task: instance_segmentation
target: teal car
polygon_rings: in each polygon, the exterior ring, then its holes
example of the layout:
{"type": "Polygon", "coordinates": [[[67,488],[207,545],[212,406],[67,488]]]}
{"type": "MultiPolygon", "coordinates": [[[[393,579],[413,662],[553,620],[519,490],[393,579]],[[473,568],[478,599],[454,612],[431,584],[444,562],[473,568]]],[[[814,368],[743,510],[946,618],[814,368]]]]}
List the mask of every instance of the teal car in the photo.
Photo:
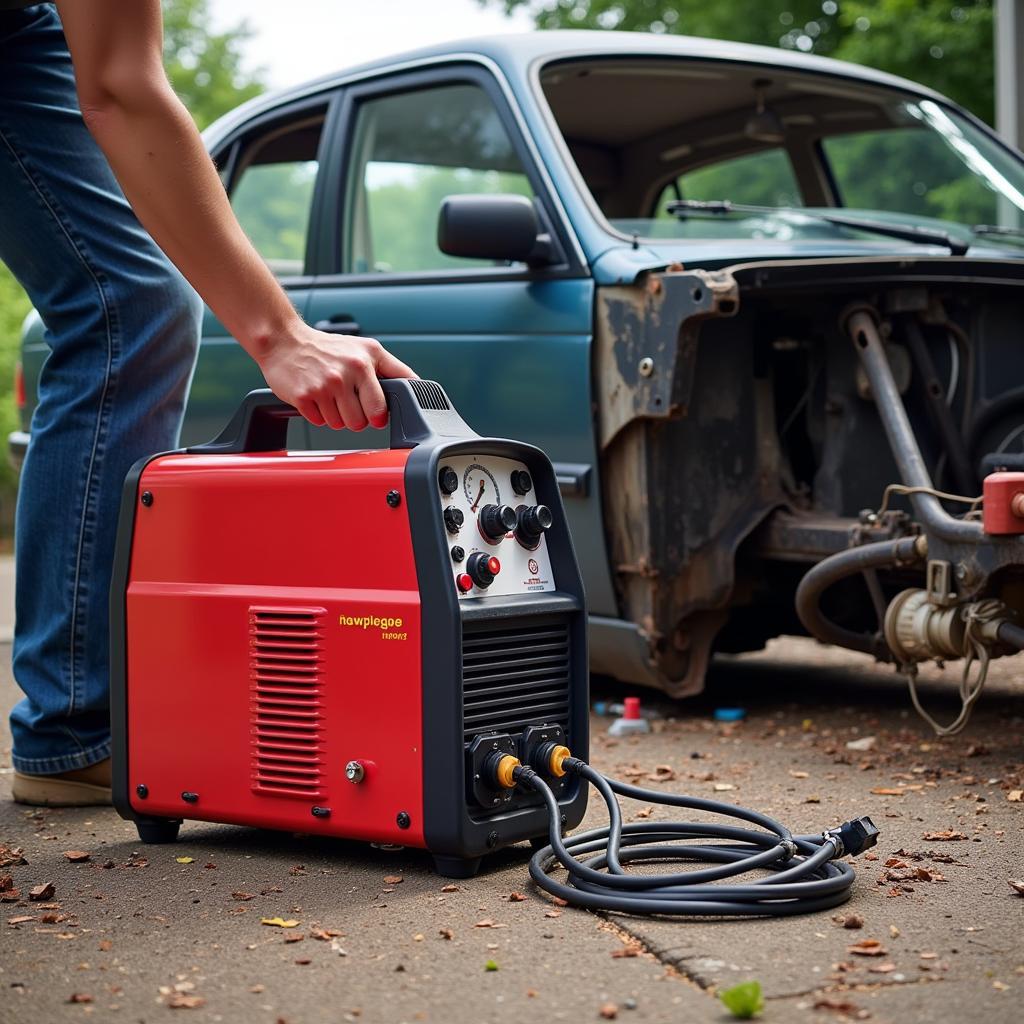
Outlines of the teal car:
{"type": "MultiPolygon", "coordinates": [[[[754,650],[776,635],[806,632],[909,667],[928,659],[954,660],[968,650],[965,625],[979,601],[997,602],[1001,625],[1024,611],[1024,560],[1016,538],[988,533],[977,509],[934,494],[977,496],[992,470],[1024,471],[1024,351],[1019,334],[1024,266],[1024,161],[985,125],[930,89],[869,69],[787,51],[673,36],[575,32],[540,32],[439,46],[348,70],[248,102],[204,134],[237,216],[304,318],[325,332],[374,336],[425,377],[439,380],[476,431],[538,444],[555,463],[589,598],[593,670],[680,696],[700,691],[711,653],[754,650]],[[847,566],[843,557],[919,537],[917,548],[847,566]],[[913,608],[954,611],[921,627],[906,608],[908,590],[924,595],[913,608]],[[797,594],[802,580],[820,566],[834,569],[825,587],[797,594]]],[[[215,436],[245,393],[263,383],[255,365],[209,314],[182,437],[185,444],[215,436]]],[[[22,429],[9,439],[15,459],[27,444],[39,370],[47,354],[44,327],[35,317],[24,333],[22,429]]],[[[292,447],[336,449],[382,445],[382,432],[338,433],[295,422],[292,447]]],[[[984,644],[993,656],[1017,649],[999,623],[984,644]]]]}

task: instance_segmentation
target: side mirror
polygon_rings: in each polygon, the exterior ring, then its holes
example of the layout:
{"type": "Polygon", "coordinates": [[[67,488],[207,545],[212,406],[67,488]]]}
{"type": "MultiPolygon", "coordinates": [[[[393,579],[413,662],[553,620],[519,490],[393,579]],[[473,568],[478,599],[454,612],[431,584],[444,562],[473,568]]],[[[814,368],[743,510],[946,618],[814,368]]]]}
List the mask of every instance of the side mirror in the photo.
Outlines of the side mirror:
{"type": "Polygon", "coordinates": [[[437,239],[439,250],[450,256],[487,260],[524,262],[533,267],[548,265],[555,260],[551,237],[542,231],[533,202],[524,196],[511,194],[463,194],[445,197],[442,201],[439,214],[437,239]]]}

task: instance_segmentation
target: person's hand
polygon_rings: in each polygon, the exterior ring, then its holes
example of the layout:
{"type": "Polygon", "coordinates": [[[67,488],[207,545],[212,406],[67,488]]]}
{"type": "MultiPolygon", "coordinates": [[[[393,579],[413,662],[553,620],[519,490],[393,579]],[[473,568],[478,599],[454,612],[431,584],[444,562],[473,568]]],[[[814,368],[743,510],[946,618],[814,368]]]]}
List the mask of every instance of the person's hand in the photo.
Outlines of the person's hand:
{"type": "Polygon", "coordinates": [[[388,419],[387,404],[378,378],[409,378],[417,376],[413,370],[388,352],[375,339],[324,333],[301,323],[290,330],[288,338],[276,338],[272,347],[258,362],[269,386],[280,399],[292,405],[313,425],[362,431],[368,424],[380,428],[386,426],[388,419]]]}

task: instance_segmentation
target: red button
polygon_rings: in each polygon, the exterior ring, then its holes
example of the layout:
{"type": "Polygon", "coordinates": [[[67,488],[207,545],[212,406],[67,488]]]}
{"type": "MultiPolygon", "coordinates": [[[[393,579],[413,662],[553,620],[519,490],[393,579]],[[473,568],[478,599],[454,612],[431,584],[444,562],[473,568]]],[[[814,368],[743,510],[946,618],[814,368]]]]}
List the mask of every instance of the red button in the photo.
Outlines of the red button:
{"type": "Polygon", "coordinates": [[[464,573],[457,576],[456,581],[458,589],[463,592],[467,592],[473,588],[473,580],[468,574],[464,573]]]}
{"type": "Polygon", "coordinates": [[[500,571],[501,567],[499,559],[492,555],[487,562],[488,569],[492,576],[496,576],[500,571]]]}

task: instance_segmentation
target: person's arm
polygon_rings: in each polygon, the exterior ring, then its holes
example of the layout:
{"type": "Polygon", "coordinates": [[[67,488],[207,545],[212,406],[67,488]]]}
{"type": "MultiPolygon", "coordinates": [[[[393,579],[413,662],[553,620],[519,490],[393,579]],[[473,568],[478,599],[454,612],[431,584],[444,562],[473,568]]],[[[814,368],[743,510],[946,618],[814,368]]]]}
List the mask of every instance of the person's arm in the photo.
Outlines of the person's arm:
{"type": "Polygon", "coordinates": [[[413,371],[372,339],[325,334],[306,325],[242,231],[195,125],[170,86],[162,65],[162,18],[160,0],[56,0],[74,65],[81,112],[141,223],[231,333],[259,365],[272,389],[313,423],[360,430],[369,422],[382,427],[387,421],[386,403],[377,377],[414,377],[413,371]]]}

